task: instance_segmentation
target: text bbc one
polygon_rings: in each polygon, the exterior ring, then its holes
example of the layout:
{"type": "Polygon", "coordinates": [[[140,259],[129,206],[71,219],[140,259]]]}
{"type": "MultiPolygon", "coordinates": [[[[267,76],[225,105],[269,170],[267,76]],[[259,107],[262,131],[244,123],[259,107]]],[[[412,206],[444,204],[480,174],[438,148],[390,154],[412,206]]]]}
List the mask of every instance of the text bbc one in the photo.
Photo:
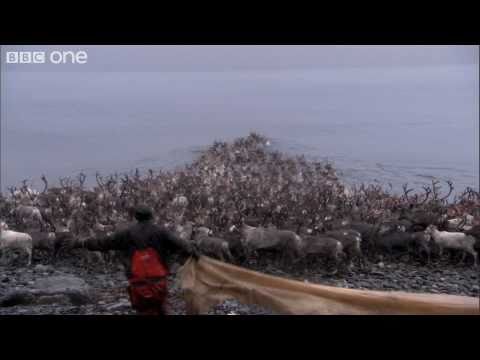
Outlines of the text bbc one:
{"type": "Polygon", "coordinates": [[[6,64],[43,64],[47,63],[58,64],[85,64],[88,59],[88,54],[84,51],[53,51],[49,53],[42,51],[15,51],[11,52],[6,52],[6,64]]]}

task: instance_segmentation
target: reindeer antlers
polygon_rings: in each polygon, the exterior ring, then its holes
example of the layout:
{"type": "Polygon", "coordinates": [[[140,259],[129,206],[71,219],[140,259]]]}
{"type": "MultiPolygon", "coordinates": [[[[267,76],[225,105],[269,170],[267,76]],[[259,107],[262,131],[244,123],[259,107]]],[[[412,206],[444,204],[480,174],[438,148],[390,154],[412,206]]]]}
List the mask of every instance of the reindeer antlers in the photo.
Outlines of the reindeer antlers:
{"type": "Polygon", "coordinates": [[[128,174],[124,174],[123,177],[124,178],[121,178],[122,183],[127,184],[130,182],[130,178],[129,178],[128,174]]]}
{"type": "MultiPolygon", "coordinates": [[[[436,200],[444,201],[450,196],[454,189],[453,185],[451,181],[446,181],[449,187],[449,191],[447,195],[440,199],[438,199],[440,192],[441,186],[438,185],[440,181],[436,180],[432,180],[432,187],[422,186],[425,192],[425,198],[420,202],[420,206],[421,205],[425,204],[430,197],[431,194],[433,194],[433,199],[436,200]]],[[[408,189],[408,183],[402,186],[404,193],[403,198],[407,201],[411,200],[408,195],[411,191],[415,190],[412,188],[408,189]]],[[[415,195],[414,200],[418,205],[418,195],[415,195]]]]}
{"type": "Polygon", "coordinates": [[[28,183],[28,179],[24,179],[23,181],[22,179],[22,185],[23,183],[22,189],[26,189],[25,190],[28,188],[27,181],[28,183]]]}
{"type": "Polygon", "coordinates": [[[44,182],[45,186],[42,192],[43,193],[45,193],[47,191],[48,187],[48,182],[45,175],[43,174],[42,173],[41,180],[44,182]]]}
{"type": "Polygon", "coordinates": [[[8,189],[11,193],[13,197],[14,196],[16,188],[17,187],[10,186],[12,187],[8,187],[8,189]]]}
{"type": "Polygon", "coordinates": [[[441,186],[438,186],[439,182],[438,180],[432,180],[432,190],[434,198],[434,200],[436,200],[438,199],[439,191],[441,188],[441,186]]]}
{"type": "Polygon", "coordinates": [[[81,172],[78,177],[78,179],[80,183],[80,187],[83,187],[84,183],[86,179],[86,175],[82,172],[81,172]]]}
{"type": "Polygon", "coordinates": [[[405,200],[409,200],[408,194],[412,191],[413,191],[413,188],[408,189],[408,183],[407,183],[403,185],[402,184],[402,188],[404,192],[404,196],[405,200]]]}
{"type": "Polygon", "coordinates": [[[104,187],[103,178],[101,177],[99,172],[97,170],[95,177],[96,175],[96,181],[100,188],[103,189],[104,189],[104,187]]]}
{"type": "Polygon", "coordinates": [[[451,194],[454,189],[452,182],[449,180],[448,182],[447,180],[448,187],[449,185],[449,190],[448,194],[444,197],[439,200],[444,201],[451,195],[451,194]]]}
{"type": "Polygon", "coordinates": [[[423,188],[425,191],[425,198],[421,203],[421,205],[425,204],[429,198],[431,193],[432,193],[432,192],[431,188],[427,186],[423,186],[423,188]]]}
{"type": "Polygon", "coordinates": [[[71,179],[68,177],[62,177],[58,179],[62,187],[65,188],[71,187],[73,183],[72,179],[71,179]]]}

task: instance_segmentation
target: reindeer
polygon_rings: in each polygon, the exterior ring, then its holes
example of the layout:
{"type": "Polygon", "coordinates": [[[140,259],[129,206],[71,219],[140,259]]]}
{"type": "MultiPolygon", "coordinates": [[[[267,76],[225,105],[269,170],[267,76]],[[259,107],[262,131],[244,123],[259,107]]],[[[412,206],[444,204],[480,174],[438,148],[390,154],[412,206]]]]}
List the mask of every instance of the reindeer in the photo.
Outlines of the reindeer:
{"type": "Polygon", "coordinates": [[[33,242],[32,237],[28,234],[20,232],[9,230],[7,224],[1,221],[0,228],[0,250],[2,253],[2,257],[5,257],[5,251],[8,249],[20,249],[27,253],[28,258],[27,262],[27,266],[31,265],[33,246],[33,242]]]}
{"type": "Polygon", "coordinates": [[[463,233],[457,232],[453,232],[439,231],[435,225],[429,225],[424,233],[431,235],[433,240],[440,250],[440,256],[442,256],[444,247],[445,248],[460,250],[463,252],[462,261],[464,261],[467,253],[471,254],[474,259],[474,264],[475,268],[478,264],[477,261],[478,255],[474,248],[476,241],[474,237],[463,233]]]}
{"type": "Polygon", "coordinates": [[[231,262],[234,260],[229,247],[229,243],[223,239],[216,237],[211,236],[213,231],[205,227],[200,227],[195,230],[194,241],[196,245],[201,252],[209,254],[215,256],[223,261],[227,260],[231,262]]]}

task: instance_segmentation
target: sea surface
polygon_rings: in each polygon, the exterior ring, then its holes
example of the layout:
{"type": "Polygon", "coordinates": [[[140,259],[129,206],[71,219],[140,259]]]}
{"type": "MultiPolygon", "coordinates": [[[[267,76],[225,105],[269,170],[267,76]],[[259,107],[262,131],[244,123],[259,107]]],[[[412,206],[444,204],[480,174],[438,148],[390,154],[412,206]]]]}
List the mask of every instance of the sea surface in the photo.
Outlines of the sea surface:
{"type": "Polygon", "coordinates": [[[89,177],[89,183],[93,185],[95,170],[107,174],[132,170],[164,167],[171,168],[187,163],[214,140],[231,140],[255,131],[271,138],[273,147],[294,154],[304,154],[311,158],[333,161],[346,183],[362,182],[390,184],[398,191],[406,181],[415,188],[430,183],[432,179],[452,180],[459,191],[468,186],[478,188],[479,140],[479,94],[478,65],[451,65],[430,67],[319,68],[307,70],[204,72],[9,72],[2,74],[1,170],[2,190],[25,179],[31,179],[36,187],[41,188],[40,175],[45,174],[52,182],[59,177],[74,176],[83,170],[89,177]]]}

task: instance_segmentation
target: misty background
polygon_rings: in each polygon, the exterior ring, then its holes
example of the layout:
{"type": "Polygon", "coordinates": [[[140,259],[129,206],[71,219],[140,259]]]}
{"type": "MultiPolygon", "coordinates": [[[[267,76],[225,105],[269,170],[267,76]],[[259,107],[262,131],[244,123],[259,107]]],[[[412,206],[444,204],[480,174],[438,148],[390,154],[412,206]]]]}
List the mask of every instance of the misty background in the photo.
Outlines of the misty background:
{"type": "Polygon", "coordinates": [[[257,131],[273,139],[273,145],[283,151],[305,154],[312,158],[333,160],[346,182],[391,182],[398,191],[405,181],[417,187],[434,179],[452,180],[459,191],[468,186],[478,188],[479,80],[478,47],[470,46],[2,46],[1,101],[1,175],[2,191],[24,179],[31,179],[36,187],[43,188],[39,177],[44,173],[52,184],[58,177],[73,176],[84,170],[93,184],[95,171],[105,174],[132,170],[176,166],[190,161],[197,151],[217,140],[229,140],[257,131]],[[88,54],[88,63],[83,65],[23,64],[5,64],[5,51],[85,50],[88,54]]]}

